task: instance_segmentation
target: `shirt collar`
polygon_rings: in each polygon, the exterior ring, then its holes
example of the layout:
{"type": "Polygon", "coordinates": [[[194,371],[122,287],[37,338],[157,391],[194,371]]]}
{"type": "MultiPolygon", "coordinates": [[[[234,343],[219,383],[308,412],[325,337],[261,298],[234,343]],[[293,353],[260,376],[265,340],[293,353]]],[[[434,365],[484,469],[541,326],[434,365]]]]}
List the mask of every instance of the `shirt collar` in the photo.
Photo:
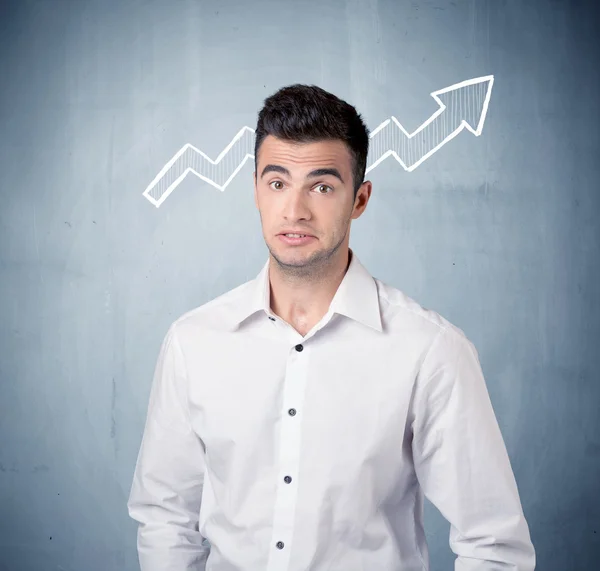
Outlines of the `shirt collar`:
{"type": "MultiPolygon", "coordinates": [[[[374,279],[360,261],[354,252],[349,248],[351,258],[349,266],[332,300],[329,310],[332,314],[339,313],[381,332],[382,328],[378,290],[374,279]]],[[[264,311],[268,317],[273,315],[270,306],[269,267],[270,259],[269,257],[256,278],[248,282],[245,288],[240,288],[239,295],[229,302],[227,310],[228,330],[236,330],[243,321],[258,311],[264,311]]]]}

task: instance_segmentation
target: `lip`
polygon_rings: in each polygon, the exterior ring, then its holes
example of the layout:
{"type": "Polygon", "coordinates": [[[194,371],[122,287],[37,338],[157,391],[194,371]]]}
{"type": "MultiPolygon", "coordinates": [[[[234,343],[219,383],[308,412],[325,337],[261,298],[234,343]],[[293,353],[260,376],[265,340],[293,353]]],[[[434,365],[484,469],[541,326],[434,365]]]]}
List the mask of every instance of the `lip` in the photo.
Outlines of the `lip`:
{"type": "Polygon", "coordinates": [[[288,238],[283,234],[279,234],[278,237],[286,244],[294,246],[303,245],[317,238],[311,235],[307,235],[303,238],[288,238]]]}
{"type": "Polygon", "coordinates": [[[290,231],[286,232],[277,234],[280,236],[285,236],[286,233],[297,234],[302,234],[307,236],[308,237],[313,237],[314,239],[314,236],[309,234],[305,232],[295,232],[290,231]]]}

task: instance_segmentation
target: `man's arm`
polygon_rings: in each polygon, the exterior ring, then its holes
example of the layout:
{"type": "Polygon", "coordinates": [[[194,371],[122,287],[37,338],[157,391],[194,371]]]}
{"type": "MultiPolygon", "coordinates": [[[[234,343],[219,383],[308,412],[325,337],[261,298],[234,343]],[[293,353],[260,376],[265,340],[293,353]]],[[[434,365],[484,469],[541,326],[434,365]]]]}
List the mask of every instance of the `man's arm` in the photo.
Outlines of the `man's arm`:
{"type": "Polygon", "coordinates": [[[535,552],[523,512],[515,479],[505,445],[491,402],[475,347],[458,328],[448,327],[438,334],[422,365],[415,388],[412,421],[413,436],[412,449],[416,474],[425,495],[438,509],[450,524],[449,544],[456,556],[455,571],[533,571],[535,567],[535,552]]]}
{"type": "Polygon", "coordinates": [[[139,452],[128,503],[129,515],[139,523],[137,535],[137,547],[141,571],[204,571],[209,548],[202,544],[203,538],[198,530],[198,524],[204,478],[204,451],[202,443],[191,428],[188,408],[185,363],[172,325],[163,341],[156,366],[151,390],[145,427],[139,452]]]}

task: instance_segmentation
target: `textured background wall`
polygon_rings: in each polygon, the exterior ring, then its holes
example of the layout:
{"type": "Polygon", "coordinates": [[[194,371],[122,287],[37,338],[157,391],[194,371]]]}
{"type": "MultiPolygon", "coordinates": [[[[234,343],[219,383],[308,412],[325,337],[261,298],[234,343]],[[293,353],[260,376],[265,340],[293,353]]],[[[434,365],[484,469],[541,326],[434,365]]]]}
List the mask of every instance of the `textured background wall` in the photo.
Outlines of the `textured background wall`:
{"type": "MultiPolygon", "coordinates": [[[[253,1],[25,0],[0,3],[0,567],[7,571],[135,571],[135,524],[127,515],[126,503],[144,422],[152,374],[159,346],[169,324],[180,314],[254,277],[268,256],[252,194],[252,161],[247,162],[223,192],[194,176],[187,176],[158,209],[141,194],[165,163],[188,141],[215,158],[244,124],[253,127],[263,99],[286,83],[315,83],[356,105],[371,130],[393,115],[411,131],[438,109],[429,93],[467,79],[492,74],[496,79],[482,136],[463,132],[410,173],[390,156],[368,175],[375,188],[365,215],[353,223],[350,244],[373,275],[393,285],[461,327],[477,347],[493,404],[508,448],[538,558],[540,571],[592,571],[600,567],[599,424],[600,316],[598,263],[600,246],[598,11],[593,1],[521,0],[412,2],[401,0],[253,1]]],[[[453,570],[447,523],[429,502],[425,510],[433,571],[453,570]]]]}

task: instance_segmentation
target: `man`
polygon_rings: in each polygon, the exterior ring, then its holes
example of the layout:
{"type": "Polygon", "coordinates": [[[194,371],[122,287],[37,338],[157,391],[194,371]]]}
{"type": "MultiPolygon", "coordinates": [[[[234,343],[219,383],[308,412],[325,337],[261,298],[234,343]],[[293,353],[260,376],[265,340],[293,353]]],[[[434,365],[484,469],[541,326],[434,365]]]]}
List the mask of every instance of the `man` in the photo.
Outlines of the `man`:
{"type": "Polygon", "coordinates": [[[162,345],[153,382],[145,428],[128,504],[130,516],[138,522],[138,551],[142,571],[428,571],[429,559],[423,524],[423,500],[425,495],[450,523],[450,546],[457,555],[455,571],[532,571],[535,566],[535,553],[504,442],[491,404],[475,347],[458,327],[367,272],[349,246],[350,223],[364,212],[372,191],[371,181],[363,181],[370,137],[355,108],[316,86],[292,85],[267,98],[258,118],[255,148],[254,195],[270,257],[256,278],[181,316],[170,326],[162,345]]]}

